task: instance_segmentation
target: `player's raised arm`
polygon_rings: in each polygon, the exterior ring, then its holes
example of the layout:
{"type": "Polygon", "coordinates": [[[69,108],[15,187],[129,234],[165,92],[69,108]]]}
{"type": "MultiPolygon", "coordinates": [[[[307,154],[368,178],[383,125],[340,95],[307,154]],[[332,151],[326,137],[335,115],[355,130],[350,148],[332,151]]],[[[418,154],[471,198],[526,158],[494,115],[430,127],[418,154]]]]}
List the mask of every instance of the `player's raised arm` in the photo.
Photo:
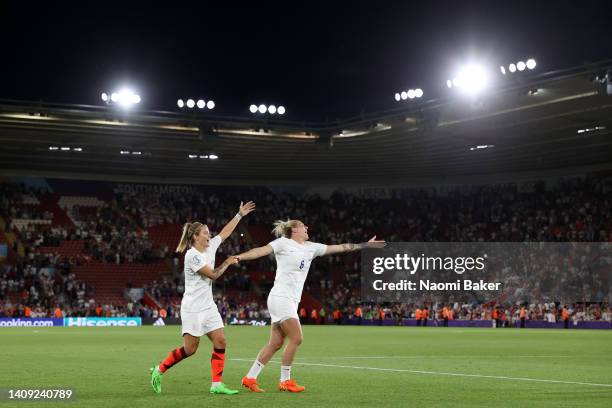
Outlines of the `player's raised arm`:
{"type": "Polygon", "coordinates": [[[223,275],[229,266],[234,265],[238,263],[238,259],[234,256],[229,256],[223,263],[213,270],[213,269],[208,266],[203,267],[196,272],[203,276],[209,278],[214,281],[223,275]]]}
{"type": "Polygon", "coordinates": [[[270,254],[274,251],[270,244],[264,246],[255,248],[235,256],[240,261],[247,261],[257,259],[270,254]]]}
{"type": "Polygon", "coordinates": [[[250,201],[245,204],[241,202],[237,213],[223,228],[220,232],[219,235],[224,242],[232,233],[234,231],[240,220],[251,212],[255,210],[255,202],[250,201]]]}
{"type": "Polygon", "coordinates": [[[333,254],[357,251],[367,248],[381,248],[385,246],[386,242],[383,240],[376,240],[376,235],[367,242],[356,244],[352,243],[348,243],[333,245],[328,245],[326,251],[323,255],[333,255],[333,254]]]}

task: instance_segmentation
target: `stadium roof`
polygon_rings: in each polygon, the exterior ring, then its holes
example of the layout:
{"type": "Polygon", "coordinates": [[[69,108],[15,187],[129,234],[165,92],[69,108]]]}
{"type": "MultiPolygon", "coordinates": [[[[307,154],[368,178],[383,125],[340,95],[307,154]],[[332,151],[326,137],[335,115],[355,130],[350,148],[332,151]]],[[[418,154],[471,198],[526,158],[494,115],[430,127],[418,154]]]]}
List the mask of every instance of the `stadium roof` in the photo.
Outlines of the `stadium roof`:
{"type": "Polygon", "coordinates": [[[194,111],[190,113],[127,111],[116,108],[0,100],[0,173],[7,174],[104,178],[129,177],[156,181],[274,183],[391,183],[415,179],[565,168],[609,163],[612,156],[612,96],[607,94],[605,85],[594,79],[603,76],[612,64],[606,61],[573,69],[542,74],[529,80],[517,80],[474,99],[466,99],[458,96],[442,100],[425,100],[411,107],[327,123],[302,123],[267,119],[203,116],[194,111]]]}

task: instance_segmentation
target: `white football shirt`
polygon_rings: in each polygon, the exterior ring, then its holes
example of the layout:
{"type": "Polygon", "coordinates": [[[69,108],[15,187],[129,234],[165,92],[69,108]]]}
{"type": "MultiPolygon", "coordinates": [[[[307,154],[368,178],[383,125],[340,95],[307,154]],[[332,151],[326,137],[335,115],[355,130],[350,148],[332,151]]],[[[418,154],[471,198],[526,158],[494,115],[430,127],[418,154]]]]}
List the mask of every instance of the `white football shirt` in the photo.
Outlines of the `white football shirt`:
{"type": "Polygon", "coordinates": [[[300,301],[303,288],[312,260],[318,256],[324,255],[328,245],[306,241],[304,244],[300,244],[294,240],[282,237],[268,243],[273,249],[277,263],[277,267],[275,279],[270,295],[285,297],[297,302],[300,301]]]}
{"type": "Polygon", "coordinates": [[[209,260],[206,252],[200,252],[195,248],[192,247],[186,252],[184,264],[185,285],[185,289],[181,304],[181,311],[190,312],[199,312],[216,306],[213,300],[212,291],[212,280],[201,275],[197,272],[203,267],[209,265],[209,260]]]}
{"type": "Polygon", "coordinates": [[[214,270],[215,268],[215,257],[217,249],[218,249],[222,242],[222,238],[218,235],[217,235],[209,241],[209,245],[208,248],[206,248],[205,252],[207,256],[207,264],[210,268],[214,270]]]}

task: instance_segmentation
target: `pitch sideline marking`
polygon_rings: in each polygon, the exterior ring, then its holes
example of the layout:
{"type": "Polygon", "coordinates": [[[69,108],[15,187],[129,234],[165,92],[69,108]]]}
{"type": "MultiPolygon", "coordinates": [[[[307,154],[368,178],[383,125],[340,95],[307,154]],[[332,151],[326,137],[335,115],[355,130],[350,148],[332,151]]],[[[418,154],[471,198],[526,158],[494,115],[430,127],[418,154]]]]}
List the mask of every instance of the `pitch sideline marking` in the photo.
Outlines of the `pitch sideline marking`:
{"type": "MultiPolygon", "coordinates": [[[[474,374],[454,373],[430,371],[406,369],[380,368],[376,367],[351,366],[345,365],[324,364],[320,363],[314,363],[294,362],[297,364],[308,366],[314,366],[336,368],[367,370],[394,372],[404,372],[417,374],[440,375],[475,378],[496,379],[520,381],[525,381],[562,384],[583,385],[601,387],[612,387],[612,384],[604,384],[556,380],[515,377],[484,375],[474,374]]],[[[232,358],[231,361],[242,361],[251,362],[253,359],[246,359],[232,358]]],[[[271,360],[270,362],[278,363],[279,365],[280,361],[271,360]]]]}
{"type": "MultiPolygon", "coordinates": [[[[471,358],[475,356],[440,356],[418,355],[413,356],[330,356],[308,357],[296,357],[295,360],[312,359],[322,359],[320,358],[329,359],[408,359],[431,358],[441,358],[445,359],[452,358],[471,358]]],[[[570,357],[583,358],[580,356],[557,355],[512,355],[508,358],[565,358],[570,357]]],[[[476,356],[480,358],[484,358],[488,356],[476,356]]],[[[500,358],[497,356],[491,356],[489,357],[500,358]]]]}

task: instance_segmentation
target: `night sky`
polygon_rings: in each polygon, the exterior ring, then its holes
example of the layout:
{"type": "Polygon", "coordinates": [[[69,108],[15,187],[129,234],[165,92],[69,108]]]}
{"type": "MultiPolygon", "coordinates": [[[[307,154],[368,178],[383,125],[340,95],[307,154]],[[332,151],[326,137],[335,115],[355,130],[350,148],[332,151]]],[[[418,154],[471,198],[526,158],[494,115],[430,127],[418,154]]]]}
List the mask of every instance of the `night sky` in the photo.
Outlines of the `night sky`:
{"type": "Polygon", "coordinates": [[[451,76],[453,67],[470,57],[488,61],[493,68],[533,55],[538,61],[538,72],[572,67],[580,64],[612,58],[612,14],[609,1],[511,1],[331,2],[223,2],[171,8],[153,8],[146,3],[118,2],[90,2],[91,7],[60,8],[57,1],[47,5],[4,1],[0,6],[0,32],[2,40],[0,99],[41,100],[49,102],[100,105],[100,92],[128,84],[142,95],[141,109],[177,111],[176,100],[180,97],[214,99],[217,105],[214,114],[250,117],[248,106],[252,103],[282,104],[288,109],[287,120],[333,120],[398,107],[393,98],[395,91],[420,87],[429,98],[445,95],[445,80],[451,76]]]}

